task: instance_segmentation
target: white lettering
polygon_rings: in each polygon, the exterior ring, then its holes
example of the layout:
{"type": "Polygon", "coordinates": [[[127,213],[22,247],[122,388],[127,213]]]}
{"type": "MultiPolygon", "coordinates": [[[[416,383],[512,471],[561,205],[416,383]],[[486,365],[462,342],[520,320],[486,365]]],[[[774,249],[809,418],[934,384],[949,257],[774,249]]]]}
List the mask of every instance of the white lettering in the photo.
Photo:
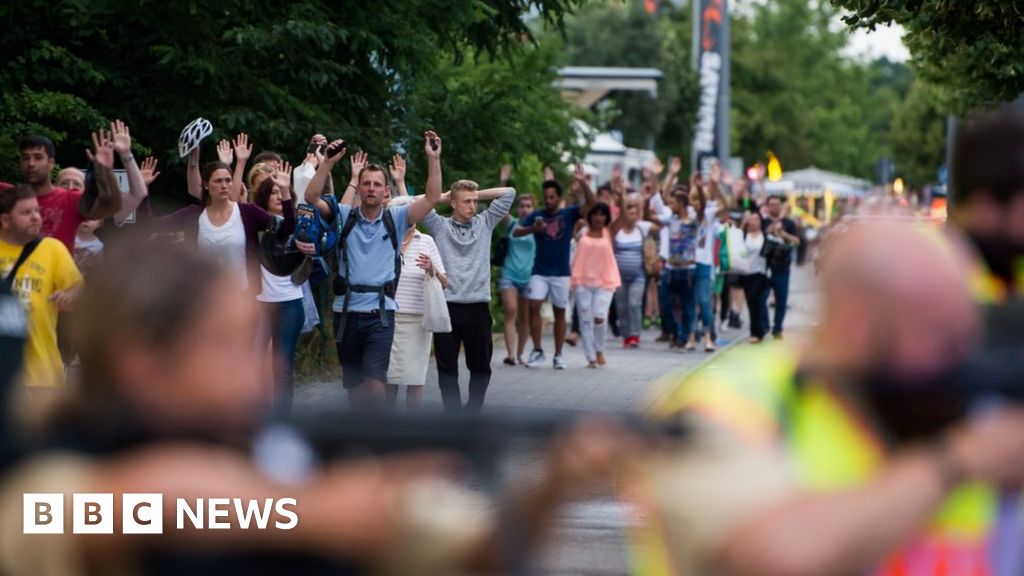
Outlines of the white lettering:
{"type": "Polygon", "coordinates": [[[716,52],[704,52],[701,57],[700,68],[701,99],[698,114],[698,122],[695,134],[694,146],[697,153],[714,151],[715,132],[717,120],[718,98],[720,84],[721,56],[716,52]]]}
{"type": "Polygon", "coordinates": [[[210,498],[208,501],[208,529],[229,529],[231,526],[229,522],[218,521],[218,518],[227,518],[229,515],[229,510],[230,500],[226,498],[210,498]]]}
{"type": "Polygon", "coordinates": [[[248,529],[252,518],[255,517],[257,529],[266,529],[273,506],[273,500],[268,498],[263,501],[263,506],[259,508],[258,501],[254,500],[249,500],[243,511],[243,500],[235,498],[234,505],[239,524],[242,529],[248,529]]]}
{"type": "Polygon", "coordinates": [[[292,498],[284,498],[276,502],[275,509],[278,515],[289,518],[289,522],[285,523],[279,521],[274,524],[277,529],[288,530],[295,528],[298,523],[298,518],[297,514],[294,510],[290,510],[285,507],[288,505],[292,506],[293,508],[297,506],[297,501],[292,498]]]}
{"type": "Polygon", "coordinates": [[[176,525],[178,530],[184,529],[184,517],[188,516],[194,529],[204,529],[204,515],[203,513],[204,503],[203,499],[197,499],[195,511],[193,511],[186,499],[179,498],[176,502],[177,517],[177,521],[176,525]]]}

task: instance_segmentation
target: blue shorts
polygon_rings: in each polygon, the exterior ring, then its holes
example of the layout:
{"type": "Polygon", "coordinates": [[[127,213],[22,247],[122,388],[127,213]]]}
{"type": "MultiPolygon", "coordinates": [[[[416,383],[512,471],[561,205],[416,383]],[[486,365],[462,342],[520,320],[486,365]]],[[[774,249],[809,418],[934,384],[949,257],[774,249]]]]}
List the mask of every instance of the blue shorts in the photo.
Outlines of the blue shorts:
{"type": "Polygon", "coordinates": [[[529,281],[521,282],[516,282],[504,276],[499,278],[498,287],[499,292],[502,291],[513,288],[517,290],[519,296],[524,298],[528,296],[529,281]]]}
{"type": "MultiPolygon", "coordinates": [[[[373,379],[386,383],[394,334],[394,311],[387,311],[388,319],[388,327],[383,327],[379,312],[361,313],[349,311],[344,327],[344,332],[340,340],[335,343],[342,371],[343,387],[347,389],[357,388],[364,380],[373,379]]],[[[335,312],[334,317],[335,326],[338,326],[341,314],[335,312]]]]}

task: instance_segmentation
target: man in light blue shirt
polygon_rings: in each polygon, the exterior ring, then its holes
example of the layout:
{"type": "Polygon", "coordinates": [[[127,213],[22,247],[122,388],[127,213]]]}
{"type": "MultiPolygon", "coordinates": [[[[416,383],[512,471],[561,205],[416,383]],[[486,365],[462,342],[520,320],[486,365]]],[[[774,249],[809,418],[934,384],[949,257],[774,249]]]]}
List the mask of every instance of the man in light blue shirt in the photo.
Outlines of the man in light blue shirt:
{"type": "MultiPolygon", "coordinates": [[[[359,207],[340,205],[330,196],[322,196],[324,185],[332,169],[344,155],[344,141],[337,140],[328,146],[328,151],[304,193],[306,201],[317,208],[326,221],[340,230],[351,227],[345,239],[337,276],[334,283],[336,297],[333,305],[336,336],[336,347],[342,369],[343,384],[354,404],[374,403],[383,399],[394,332],[394,313],[397,308],[393,293],[398,281],[396,273],[396,250],[409,227],[416,224],[430,212],[441,195],[441,139],[429,130],[425,135],[425,150],[428,161],[428,177],[424,195],[410,205],[389,209],[383,205],[390,192],[386,169],[374,164],[366,164],[349,186],[355,188],[360,200],[359,207]],[[388,229],[387,218],[393,222],[393,231],[388,229]]],[[[307,253],[312,252],[312,245],[299,245],[307,253]]]]}

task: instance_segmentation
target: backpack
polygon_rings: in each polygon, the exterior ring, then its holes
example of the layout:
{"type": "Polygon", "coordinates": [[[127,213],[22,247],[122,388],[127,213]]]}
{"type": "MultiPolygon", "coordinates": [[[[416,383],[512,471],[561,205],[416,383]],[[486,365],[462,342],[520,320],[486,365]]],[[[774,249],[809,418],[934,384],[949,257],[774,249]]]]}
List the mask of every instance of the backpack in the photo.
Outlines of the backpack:
{"type": "MultiPolygon", "coordinates": [[[[300,203],[296,208],[296,221],[294,237],[298,241],[314,244],[315,250],[315,257],[322,258],[337,247],[339,227],[330,225],[322,216],[315,206],[305,203],[300,203]]],[[[336,197],[332,195],[326,195],[321,198],[328,203],[335,215],[340,214],[339,205],[336,197]]]]}
{"type": "Polygon", "coordinates": [[[510,240],[509,236],[510,236],[515,225],[516,224],[510,223],[505,235],[502,236],[496,243],[491,259],[491,265],[500,268],[503,266],[509,252],[510,240]]]}
{"type": "MultiPolygon", "coordinates": [[[[352,293],[379,293],[379,307],[381,314],[381,321],[384,326],[388,325],[387,317],[384,313],[386,297],[394,298],[401,272],[402,264],[402,257],[393,216],[388,208],[384,206],[382,214],[382,221],[394,251],[394,279],[378,286],[351,284],[342,273],[343,269],[347,275],[349,268],[347,249],[347,240],[358,221],[359,216],[358,209],[353,208],[342,226],[338,235],[337,243],[338,273],[334,276],[333,291],[336,296],[345,296],[342,314],[343,318],[347,314],[352,293]]],[[[343,329],[337,335],[339,341],[343,333],[343,329]]],[[[340,210],[335,212],[337,221],[340,214],[340,210]]]]}

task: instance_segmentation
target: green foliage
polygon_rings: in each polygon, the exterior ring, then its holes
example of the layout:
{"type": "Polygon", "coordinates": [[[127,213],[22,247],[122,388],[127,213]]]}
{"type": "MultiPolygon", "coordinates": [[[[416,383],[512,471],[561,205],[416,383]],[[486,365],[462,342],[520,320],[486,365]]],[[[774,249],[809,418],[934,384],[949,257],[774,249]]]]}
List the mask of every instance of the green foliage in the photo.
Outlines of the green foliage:
{"type": "Polygon", "coordinates": [[[1021,2],[1004,0],[974,0],[968,1],[924,0],[831,0],[834,4],[852,12],[843,19],[851,26],[871,29],[891,23],[901,24],[907,31],[904,41],[913,55],[923,79],[942,88],[955,110],[961,112],[1018,98],[1024,90],[1024,21],[1021,2]]]}
{"type": "Polygon", "coordinates": [[[825,1],[780,0],[770,3],[752,5],[746,15],[735,15],[733,22],[733,149],[748,163],[764,158],[768,150],[774,150],[787,170],[814,166],[871,179],[875,162],[885,153],[892,108],[900,91],[905,89],[905,74],[894,65],[885,63],[868,66],[840,54],[847,41],[845,32],[831,29],[834,13],[825,1]]]}
{"type": "MultiPolygon", "coordinates": [[[[481,162],[487,150],[493,151],[486,169],[495,170],[498,149],[520,152],[537,144],[537,138],[524,144],[496,139],[510,134],[507,130],[482,142],[462,135],[451,114],[490,107],[493,129],[507,115],[520,122],[565,115],[566,106],[541,94],[549,85],[537,83],[528,93],[490,91],[474,82],[507,79],[510,66],[525,78],[542,81],[549,57],[531,47],[533,33],[526,16],[555,26],[582,0],[385,0],[374,2],[303,0],[283,4],[266,0],[233,0],[219,3],[136,0],[28,0],[0,5],[0,20],[6,24],[0,45],[6,61],[0,69],[0,85],[4,86],[0,116],[0,155],[13,160],[17,140],[28,131],[50,134],[59,145],[59,162],[82,165],[90,130],[117,116],[127,121],[140,145],[150,146],[167,167],[156,187],[172,188],[184,196],[184,180],[175,148],[179,131],[197,115],[213,121],[216,140],[246,130],[259,149],[273,148],[299,159],[309,136],[317,132],[348,139],[380,161],[396,148],[420,149],[423,128],[444,126],[446,141],[480,151],[460,157],[481,162]],[[485,100],[475,104],[458,95],[443,94],[440,85],[462,87],[485,100]],[[531,116],[515,108],[520,103],[547,105],[543,113],[531,116]],[[471,59],[482,63],[483,71],[455,63],[471,59]]],[[[540,134],[550,138],[543,147],[529,150],[545,158],[556,148],[572,143],[557,140],[567,132],[543,129],[540,134]]],[[[16,179],[16,165],[0,162],[0,179],[16,179]]],[[[468,173],[480,172],[485,166],[468,164],[457,167],[468,173]]],[[[475,124],[471,138],[487,133],[487,126],[475,124]]],[[[413,167],[410,179],[422,177],[413,167]]]]}
{"type": "Polygon", "coordinates": [[[891,143],[898,171],[912,188],[918,188],[936,181],[938,168],[946,162],[946,111],[939,95],[940,89],[926,82],[918,81],[913,84],[906,98],[897,106],[893,121],[891,143]]]}
{"type": "Polygon", "coordinates": [[[566,31],[569,64],[586,66],[654,67],[662,70],[664,76],[659,85],[658,97],[655,101],[646,93],[623,92],[611,95],[612,104],[620,113],[611,121],[610,128],[621,131],[625,145],[640,148],[649,148],[655,145],[662,154],[688,157],[692,146],[693,130],[699,98],[699,86],[692,65],[692,41],[690,7],[666,4],[656,17],[647,13],[640,2],[599,1],[590,3],[568,21],[566,31]]]}

